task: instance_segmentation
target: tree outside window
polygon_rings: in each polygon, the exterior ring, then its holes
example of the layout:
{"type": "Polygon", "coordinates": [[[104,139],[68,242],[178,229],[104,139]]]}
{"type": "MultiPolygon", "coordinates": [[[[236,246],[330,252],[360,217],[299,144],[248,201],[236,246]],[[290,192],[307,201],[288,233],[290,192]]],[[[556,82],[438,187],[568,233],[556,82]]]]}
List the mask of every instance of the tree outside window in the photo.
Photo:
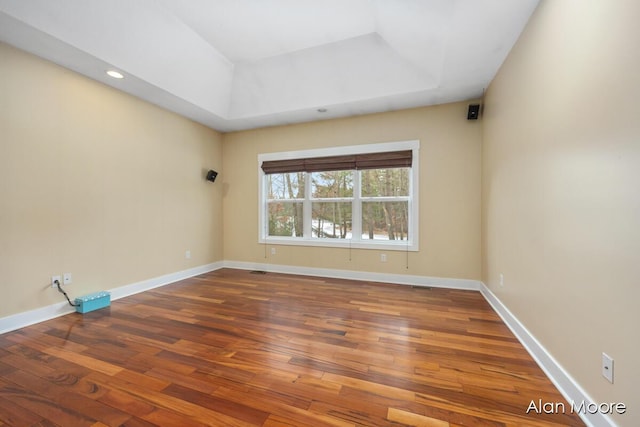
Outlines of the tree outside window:
{"type": "Polygon", "coordinates": [[[260,197],[261,227],[260,241],[281,244],[291,244],[367,248],[381,248],[393,250],[417,250],[417,157],[419,141],[398,142],[338,148],[335,153],[328,149],[313,150],[291,153],[273,153],[259,156],[260,172],[262,189],[260,197]],[[358,151],[368,147],[372,148],[371,152],[358,151]]]}

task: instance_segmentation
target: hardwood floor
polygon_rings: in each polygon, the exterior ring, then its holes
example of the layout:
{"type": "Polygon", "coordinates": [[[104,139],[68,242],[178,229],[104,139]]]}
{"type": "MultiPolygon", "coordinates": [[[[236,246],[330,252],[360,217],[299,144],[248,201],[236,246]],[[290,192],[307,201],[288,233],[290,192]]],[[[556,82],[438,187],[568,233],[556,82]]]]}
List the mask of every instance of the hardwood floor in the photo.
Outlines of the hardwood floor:
{"type": "Polygon", "coordinates": [[[245,271],[224,269],[113,302],[111,307],[83,315],[72,314],[0,336],[0,425],[23,426],[315,426],[584,426],[576,414],[525,414],[531,402],[562,402],[569,406],[479,293],[276,274],[255,274],[245,271]]]}

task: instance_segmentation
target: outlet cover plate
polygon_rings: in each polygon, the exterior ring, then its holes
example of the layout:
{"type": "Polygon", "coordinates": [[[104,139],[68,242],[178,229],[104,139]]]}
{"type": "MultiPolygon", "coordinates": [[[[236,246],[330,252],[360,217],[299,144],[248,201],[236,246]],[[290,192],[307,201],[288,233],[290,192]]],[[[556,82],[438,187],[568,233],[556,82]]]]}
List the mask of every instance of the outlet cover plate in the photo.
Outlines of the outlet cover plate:
{"type": "Polygon", "coordinates": [[[57,285],[55,284],[56,280],[62,285],[63,284],[62,281],[61,276],[57,275],[55,275],[51,277],[51,287],[53,288],[57,288],[57,285]]]}
{"type": "Polygon", "coordinates": [[[602,353],[602,374],[609,382],[613,383],[614,367],[614,363],[613,358],[612,358],[605,353],[602,353]]]}

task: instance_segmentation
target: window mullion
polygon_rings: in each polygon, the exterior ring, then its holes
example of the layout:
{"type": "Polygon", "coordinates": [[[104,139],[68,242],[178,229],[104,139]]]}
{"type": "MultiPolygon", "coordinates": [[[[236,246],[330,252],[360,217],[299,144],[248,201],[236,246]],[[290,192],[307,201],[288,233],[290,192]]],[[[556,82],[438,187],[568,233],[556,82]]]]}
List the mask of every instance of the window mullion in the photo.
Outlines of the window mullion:
{"type": "Polygon", "coordinates": [[[360,172],[357,170],[353,170],[353,191],[352,214],[352,241],[360,241],[362,237],[362,215],[360,183],[360,172]]]}
{"type": "Polygon", "coordinates": [[[410,197],[404,196],[393,196],[389,197],[375,196],[371,196],[369,197],[361,197],[360,200],[362,202],[406,202],[410,201],[410,197]]]}
{"type": "MultiPolygon", "coordinates": [[[[260,241],[272,241],[283,244],[340,247],[371,248],[383,247],[393,250],[402,247],[413,251],[418,250],[418,225],[419,141],[403,141],[383,144],[367,144],[349,147],[336,147],[329,149],[304,150],[293,152],[258,154],[260,195],[259,209],[260,213],[260,241]],[[411,150],[411,163],[407,168],[409,172],[388,175],[384,170],[390,168],[367,168],[367,170],[381,169],[377,172],[366,172],[372,176],[372,185],[365,196],[363,186],[369,176],[356,167],[350,170],[352,197],[327,197],[313,198],[312,173],[300,170],[275,172],[272,184],[261,166],[271,161],[284,161],[290,159],[333,160],[333,156],[364,156],[363,160],[371,160],[369,154],[386,159],[389,153],[399,152],[411,150]],[[387,241],[386,236],[389,231],[383,229],[383,220],[386,215],[385,208],[395,217],[395,233],[408,228],[407,242],[387,241]],[[333,233],[327,229],[328,234],[322,238],[314,238],[312,219],[314,215],[327,227],[335,222],[333,233]],[[351,212],[351,240],[341,239],[337,232],[349,215],[349,205],[351,212]],[[370,239],[364,223],[365,207],[367,216],[371,215],[374,226],[375,236],[370,239]],[[293,197],[282,188],[290,184],[297,195],[293,197]],[[297,178],[304,187],[303,195],[296,188],[297,178]],[[294,225],[301,220],[302,229],[294,225]],[[271,220],[274,225],[271,231],[271,220]],[[363,238],[363,232],[368,234],[363,238]]],[[[346,174],[339,174],[334,177],[323,169],[317,173],[328,173],[317,183],[321,188],[316,196],[344,196],[343,185],[348,192],[349,185],[338,184],[338,176],[341,181],[346,174]],[[337,184],[338,192],[331,188],[337,184]]],[[[331,163],[326,171],[338,170],[331,163]]],[[[345,172],[351,168],[343,168],[345,172]]]]}
{"type": "Polygon", "coordinates": [[[312,206],[311,195],[312,197],[311,188],[311,174],[305,171],[304,176],[305,181],[304,183],[305,187],[305,192],[303,204],[303,239],[312,239],[312,206]]]}

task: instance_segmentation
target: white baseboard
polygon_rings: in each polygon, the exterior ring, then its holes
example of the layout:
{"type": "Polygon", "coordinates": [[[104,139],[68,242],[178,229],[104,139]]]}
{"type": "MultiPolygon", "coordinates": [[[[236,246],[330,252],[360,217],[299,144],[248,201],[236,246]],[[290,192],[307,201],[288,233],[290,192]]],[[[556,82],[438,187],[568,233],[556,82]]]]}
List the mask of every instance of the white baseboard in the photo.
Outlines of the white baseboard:
{"type": "MultiPolygon", "coordinates": [[[[151,289],[166,285],[174,282],[222,268],[223,262],[217,262],[165,275],[120,287],[110,290],[112,301],[121,298],[151,289]]],[[[73,307],[69,306],[67,302],[62,302],[53,304],[36,309],[0,318],[0,334],[8,332],[61,316],[71,313],[75,311],[73,307]]]]}
{"type": "MultiPolygon", "coordinates": [[[[281,265],[262,263],[252,263],[232,261],[221,261],[119,287],[110,290],[112,300],[114,300],[159,287],[194,276],[217,270],[223,267],[246,270],[258,270],[279,273],[303,275],[409,285],[479,291],[484,297],[566,399],[570,402],[594,402],[580,386],[499,299],[480,280],[458,279],[383,273],[374,273],[358,271],[281,265]]],[[[55,304],[5,317],[0,319],[0,333],[4,333],[70,313],[75,311],[65,302],[55,304]]],[[[588,427],[617,427],[616,423],[607,415],[599,413],[593,414],[580,414],[579,414],[588,427]]]]}
{"type": "Polygon", "coordinates": [[[223,267],[223,262],[217,262],[169,274],[119,287],[113,289],[109,291],[111,294],[111,300],[115,300],[139,293],[148,290],[163,286],[198,275],[214,271],[223,267]]]}
{"type": "Polygon", "coordinates": [[[381,273],[308,267],[304,267],[261,263],[252,263],[232,261],[224,261],[224,267],[245,270],[257,270],[278,273],[292,274],[364,281],[400,284],[427,287],[437,287],[453,289],[470,290],[480,290],[481,282],[476,280],[464,279],[457,279],[410,275],[381,273]]]}
{"type": "Polygon", "coordinates": [[[58,317],[74,312],[75,310],[65,301],[40,308],[0,318],[0,334],[8,332],[58,317]]]}
{"type": "MultiPolygon", "coordinates": [[[[480,288],[480,292],[517,338],[569,403],[576,402],[579,406],[579,402],[595,402],[544,347],[529,331],[491,291],[483,282],[480,288]]],[[[577,413],[588,427],[617,427],[616,423],[607,415],[600,413],[577,413]]]]}
{"type": "MultiPolygon", "coordinates": [[[[442,278],[394,274],[374,273],[346,270],[340,270],[277,265],[273,264],[250,263],[230,261],[223,261],[209,264],[161,276],[111,289],[111,300],[115,300],[182,280],[191,277],[220,269],[224,267],[248,270],[261,270],[273,272],[325,277],[404,284],[408,285],[438,287],[469,290],[480,290],[481,282],[473,280],[442,278]]],[[[65,302],[60,302],[32,310],[0,318],[0,334],[8,332],[74,312],[75,310],[65,302]]]]}
{"type": "MultiPolygon", "coordinates": [[[[410,285],[417,286],[426,286],[479,291],[505,323],[565,398],[570,402],[594,402],[580,386],[493,293],[481,281],[396,274],[374,273],[357,271],[304,267],[259,263],[252,263],[229,261],[225,261],[223,267],[247,270],[259,270],[271,272],[357,280],[410,285]]],[[[588,427],[618,427],[609,416],[600,413],[592,414],[578,413],[588,427]]]]}

